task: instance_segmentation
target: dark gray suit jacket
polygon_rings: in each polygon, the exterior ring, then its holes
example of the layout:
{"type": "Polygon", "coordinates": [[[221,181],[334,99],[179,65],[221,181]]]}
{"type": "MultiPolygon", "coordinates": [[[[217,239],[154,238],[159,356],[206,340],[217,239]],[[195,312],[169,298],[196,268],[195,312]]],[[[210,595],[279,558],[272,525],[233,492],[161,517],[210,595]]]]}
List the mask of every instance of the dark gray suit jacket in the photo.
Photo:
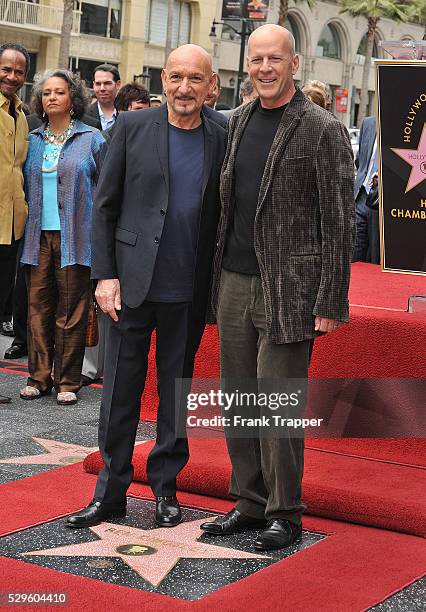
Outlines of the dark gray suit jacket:
{"type": "MultiPolygon", "coordinates": [[[[168,147],[168,121],[167,104],[157,108],[147,109],[142,112],[128,112],[120,113],[101,173],[96,193],[92,226],[92,279],[120,279],[122,301],[131,308],[138,307],[146,298],[151,282],[168,206],[169,188],[168,147]]],[[[204,134],[204,158],[203,191],[195,269],[193,307],[194,314],[201,317],[205,315],[209,296],[212,266],[220,208],[219,186],[220,172],[225,150],[226,133],[222,128],[203,116],[204,134]]]]}
{"type": "MultiPolygon", "coordinates": [[[[260,188],[255,221],[255,250],[260,269],[264,295],[268,336],[276,344],[300,341],[315,337],[314,320],[316,315],[341,321],[348,321],[348,292],[354,233],[354,177],[352,149],[346,128],[328,112],[307,100],[301,90],[296,90],[283,115],[267,160],[260,188]]],[[[226,236],[233,216],[234,196],[234,170],[236,155],[242,135],[251,115],[259,102],[256,100],[236,110],[229,122],[228,144],[221,177],[222,214],[220,223],[218,248],[215,260],[213,310],[217,304],[219,280],[226,236]]]]}
{"type": "Polygon", "coordinates": [[[354,194],[356,199],[362,186],[367,174],[373,149],[374,143],[376,136],[376,120],[374,116],[370,116],[365,118],[361,126],[359,140],[359,148],[355,163],[357,170],[355,182],[355,189],[354,194]]]}
{"type": "Polygon", "coordinates": [[[87,114],[92,117],[96,120],[101,124],[97,100],[91,104],[90,105],[87,110],[87,114]]]}
{"type": "Polygon", "coordinates": [[[203,107],[203,112],[206,117],[211,121],[218,124],[219,125],[225,129],[227,128],[227,118],[221,113],[211,108],[205,104],[203,107]]]}

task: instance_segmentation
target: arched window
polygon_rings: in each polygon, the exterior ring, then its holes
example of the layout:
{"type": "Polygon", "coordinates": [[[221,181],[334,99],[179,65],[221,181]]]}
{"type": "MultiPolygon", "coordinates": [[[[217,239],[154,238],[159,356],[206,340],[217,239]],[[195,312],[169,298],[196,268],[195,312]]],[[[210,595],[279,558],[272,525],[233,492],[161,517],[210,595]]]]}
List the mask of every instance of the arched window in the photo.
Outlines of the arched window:
{"type": "Polygon", "coordinates": [[[341,59],[341,47],[339,35],[335,27],[331,24],[327,24],[323,29],[319,38],[318,44],[316,50],[316,57],[325,57],[333,59],[341,59]]]}
{"type": "MultiPolygon", "coordinates": [[[[151,44],[162,46],[166,45],[167,21],[167,0],[151,0],[149,4],[149,13],[146,20],[146,40],[151,44]]],[[[174,4],[173,27],[173,35],[172,46],[175,47],[190,42],[191,26],[191,10],[190,3],[178,0],[175,0],[174,4]]]]}
{"type": "MultiPolygon", "coordinates": [[[[367,34],[365,34],[361,40],[357,51],[356,58],[356,63],[363,65],[365,61],[366,50],[367,44],[367,34]]],[[[372,60],[379,57],[379,54],[377,41],[376,37],[373,44],[372,56],[372,60]]]]}
{"type": "Polygon", "coordinates": [[[285,25],[288,30],[293,34],[295,40],[295,44],[296,52],[300,53],[301,49],[301,40],[300,31],[298,26],[297,21],[290,13],[287,17],[286,23],[285,25]]]}

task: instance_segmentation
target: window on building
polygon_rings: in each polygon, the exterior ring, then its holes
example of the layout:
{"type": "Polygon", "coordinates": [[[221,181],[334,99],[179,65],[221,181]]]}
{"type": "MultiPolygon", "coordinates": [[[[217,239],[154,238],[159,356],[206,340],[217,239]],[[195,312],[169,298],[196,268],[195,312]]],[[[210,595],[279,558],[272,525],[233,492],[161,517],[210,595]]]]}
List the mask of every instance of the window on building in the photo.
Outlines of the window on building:
{"type": "Polygon", "coordinates": [[[121,20],[121,0],[92,0],[89,2],[82,2],[80,6],[82,13],[81,17],[80,30],[81,33],[117,39],[120,38],[121,20]]]}
{"type": "MultiPolygon", "coordinates": [[[[222,26],[221,37],[222,40],[235,41],[240,44],[241,39],[238,33],[241,29],[241,20],[237,19],[227,19],[222,26]]],[[[264,25],[262,22],[248,21],[246,27],[248,32],[252,32],[260,26],[264,25]]]]}
{"type": "Polygon", "coordinates": [[[222,28],[221,39],[226,40],[234,41],[235,40],[239,42],[241,37],[237,33],[241,28],[241,20],[226,20],[222,28]],[[231,27],[235,28],[236,32],[231,27]]]}
{"type": "MultiPolygon", "coordinates": [[[[93,72],[96,67],[101,64],[105,63],[105,59],[94,60],[78,59],[73,57],[71,60],[71,65],[70,67],[71,71],[79,74],[81,79],[85,80],[87,86],[91,88],[93,84],[93,72]]],[[[106,62],[116,66],[118,65],[112,62],[106,62]]]]}
{"type": "MultiPolygon", "coordinates": [[[[355,60],[357,64],[364,65],[367,45],[367,34],[365,34],[361,40],[357,52],[356,56],[356,60],[355,60]]],[[[373,43],[372,58],[372,63],[374,63],[374,59],[379,57],[379,53],[378,46],[376,38],[373,43]]]]}
{"type": "Polygon", "coordinates": [[[162,69],[158,68],[144,67],[143,73],[149,73],[149,83],[147,86],[151,94],[156,95],[162,95],[163,90],[161,76],[162,69]]]}
{"type": "Polygon", "coordinates": [[[287,29],[293,34],[295,41],[295,47],[297,53],[301,52],[301,38],[299,28],[296,20],[292,15],[288,15],[287,17],[286,24],[285,24],[287,29]]]}
{"type": "Polygon", "coordinates": [[[20,98],[26,103],[30,101],[35,72],[37,71],[37,53],[29,53],[30,59],[30,65],[28,73],[27,73],[25,82],[22,88],[19,93],[20,98]]]}
{"type": "MultiPolygon", "coordinates": [[[[146,40],[151,44],[162,46],[166,45],[167,23],[167,0],[151,0],[149,4],[149,10],[146,22],[146,40]]],[[[189,2],[175,0],[174,5],[172,46],[175,47],[190,42],[191,28],[191,7],[189,2]]]]}
{"type": "Polygon", "coordinates": [[[341,59],[341,48],[340,39],[337,31],[335,27],[331,24],[327,24],[323,29],[320,36],[316,50],[316,57],[325,57],[333,59],[341,59]]]}

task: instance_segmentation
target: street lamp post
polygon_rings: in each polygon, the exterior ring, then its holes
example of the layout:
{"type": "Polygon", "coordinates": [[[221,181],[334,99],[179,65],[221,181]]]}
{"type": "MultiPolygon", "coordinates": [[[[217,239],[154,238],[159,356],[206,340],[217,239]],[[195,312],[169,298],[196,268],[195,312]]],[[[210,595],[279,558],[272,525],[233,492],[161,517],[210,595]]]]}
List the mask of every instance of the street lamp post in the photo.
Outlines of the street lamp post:
{"type": "Polygon", "coordinates": [[[246,42],[247,32],[247,20],[243,18],[241,21],[241,31],[240,35],[241,39],[240,50],[239,66],[238,75],[237,85],[235,99],[235,106],[237,106],[241,103],[239,97],[241,85],[243,81],[244,75],[245,46],[246,42]]]}
{"type": "Polygon", "coordinates": [[[133,75],[133,82],[138,82],[142,80],[141,84],[149,90],[150,88],[150,84],[151,76],[149,72],[149,69],[146,68],[142,73],[137,75],[133,75]]]}
{"type": "Polygon", "coordinates": [[[248,23],[248,19],[242,18],[240,19],[241,25],[241,31],[239,31],[228,23],[226,22],[213,20],[209,36],[212,38],[216,38],[216,25],[225,25],[239,36],[241,41],[240,46],[240,52],[238,74],[237,84],[235,94],[235,107],[240,104],[239,96],[240,90],[244,77],[244,70],[245,50],[246,40],[251,33],[250,29],[247,27],[248,23]]]}

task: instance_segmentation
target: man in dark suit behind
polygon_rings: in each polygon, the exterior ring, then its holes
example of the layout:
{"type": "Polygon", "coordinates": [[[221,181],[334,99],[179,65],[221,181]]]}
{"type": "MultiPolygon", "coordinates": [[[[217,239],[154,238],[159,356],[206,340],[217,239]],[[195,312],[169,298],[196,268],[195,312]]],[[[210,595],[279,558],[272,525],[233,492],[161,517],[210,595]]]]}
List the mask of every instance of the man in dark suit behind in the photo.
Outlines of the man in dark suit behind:
{"type": "Polygon", "coordinates": [[[141,112],[121,113],[100,175],[93,217],[93,246],[92,277],[98,280],[96,294],[99,305],[109,317],[106,333],[106,357],[99,429],[99,443],[104,465],[97,482],[94,499],[84,510],[68,519],[68,527],[86,527],[126,513],[126,491],[133,478],[132,457],[140,410],[140,398],[144,388],[151,334],[156,329],[156,354],[159,396],[156,443],[148,459],[147,469],[149,482],[156,497],[156,523],[163,526],[174,526],[181,521],[181,512],[176,496],[176,476],[188,461],[188,440],[177,437],[176,426],[175,380],[192,376],[194,360],[204,329],[217,227],[220,212],[219,181],[225,146],[225,131],[201,113],[204,100],[215,79],[209,55],[197,45],[184,45],[171,53],[161,76],[168,104],[141,112]]]}
{"type": "MultiPolygon", "coordinates": [[[[230,381],[249,385],[249,391],[271,394],[271,412],[267,406],[262,415],[270,417],[274,409],[272,395],[282,394],[287,378],[307,379],[313,340],[320,332],[331,332],[348,319],[348,289],[353,240],[353,158],[348,134],[344,126],[324,109],[311,103],[295,85],[293,78],[299,66],[293,34],[278,25],[268,24],[256,29],[250,36],[248,46],[248,71],[260,98],[237,109],[229,121],[227,152],[221,176],[222,213],[213,285],[213,300],[216,307],[220,342],[221,375],[227,391],[246,390],[245,386],[229,387],[230,381]]],[[[302,533],[301,517],[304,507],[301,497],[304,452],[303,431],[284,426],[269,433],[266,426],[243,437],[231,428],[226,429],[228,448],[233,468],[230,493],[237,501],[232,512],[200,526],[206,533],[224,535],[252,528],[265,528],[253,544],[258,549],[274,549],[291,545],[302,533]]]]}
{"type": "Polygon", "coordinates": [[[373,177],[377,177],[378,165],[378,160],[376,130],[376,120],[374,116],[365,118],[361,126],[359,141],[359,147],[355,162],[357,170],[354,189],[356,220],[356,240],[353,261],[361,261],[378,264],[380,261],[378,208],[372,209],[368,204],[369,193],[373,187],[373,177]]]}
{"type": "Polygon", "coordinates": [[[210,120],[216,123],[225,129],[226,129],[227,125],[227,120],[225,116],[221,113],[210,107],[206,104],[204,104],[203,108],[203,112],[206,117],[210,120]]]}
{"type": "Polygon", "coordinates": [[[117,119],[117,112],[114,104],[115,98],[121,86],[120,74],[116,66],[109,64],[101,64],[94,69],[93,76],[93,90],[97,100],[88,107],[87,114],[101,123],[101,130],[106,130],[112,127],[117,119]]]}

